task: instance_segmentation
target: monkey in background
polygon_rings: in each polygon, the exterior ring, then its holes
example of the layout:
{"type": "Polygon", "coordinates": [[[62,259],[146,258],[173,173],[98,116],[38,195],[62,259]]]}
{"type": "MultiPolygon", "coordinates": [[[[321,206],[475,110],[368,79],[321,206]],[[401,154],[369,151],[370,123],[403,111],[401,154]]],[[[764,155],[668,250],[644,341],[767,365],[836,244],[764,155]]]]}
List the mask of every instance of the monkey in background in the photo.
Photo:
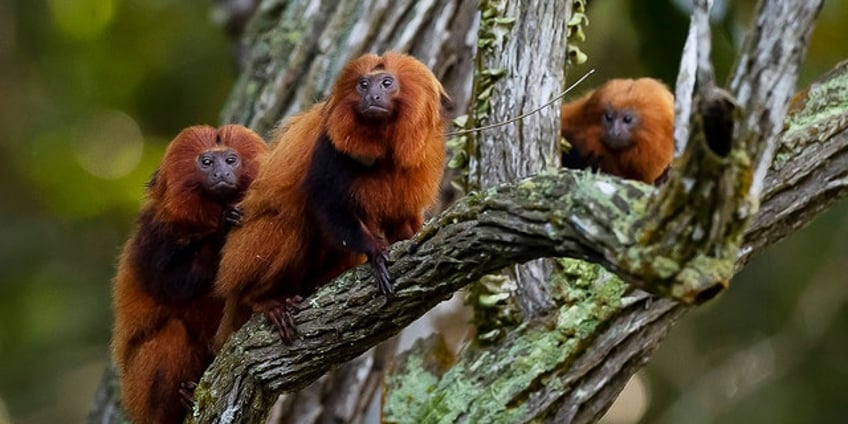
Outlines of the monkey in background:
{"type": "Polygon", "coordinates": [[[376,278],[379,290],[386,295],[393,293],[393,284],[387,269],[387,251],[391,243],[412,237],[422,226],[424,210],[436,201],[445,158],[444,131],[446,121],[442,108],[448,99],[440,83],[426,66],[413,57],[400,53],[388,52],[381,56],[368,53],[346,64],[335,83],[328,99],[284,123],[275,137],[271,155],[240,205],[244,213],[244,223],[233,231],[224,247],[215,289],[226,300],[224,316],[215,341],[218,347],[255,312],[264,313],[276,327],[283,341],[287,342],[296,334],[292,314],[295,302],[350,268],[368,261],[376,278]]]}
{"type": "Polygon", "coordinates": [[[268,148],[263,140],[248,128],[229,124],[218,129],[208,126],[196,126],[185,129],[169,144],[159,168],[148,183],[146,203],[142,209],[134,232],[123,248],[113,286],[113,304],[115,319],[112,341],[113,358],[119,370],[123,407],[134,423],[181,423],[187,410],[183,404],[190,400],[190,384],[196,382],[213,358],[211,343],[222,313],[223,302],[212,295],[212,284],[217,271],[220,251],[230,227],[241,217],[235,206],[257,174],[260,160],[268,148]]]}
{"type": "Polygon", "coordinates": [[[563,166],[575,169],[590,167],[610,174],[651,184],[659,184],[665,179],[674,155],[673,127],[674,115],[674,96],[662,82],[648,78],[634,79],[612,79],[593,91],[569,103],[563,105],[561,111],[561,134],[573,147],[562,156],[563,166]]]}

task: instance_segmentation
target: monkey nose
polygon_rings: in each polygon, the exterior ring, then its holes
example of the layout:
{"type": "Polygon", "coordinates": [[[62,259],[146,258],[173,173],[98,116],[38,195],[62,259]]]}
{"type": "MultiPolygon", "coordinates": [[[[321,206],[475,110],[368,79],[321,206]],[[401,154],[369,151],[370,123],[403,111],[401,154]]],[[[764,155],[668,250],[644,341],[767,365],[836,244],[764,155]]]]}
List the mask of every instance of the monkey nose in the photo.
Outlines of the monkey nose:
{"type": "Polygon", "coordinates": [[[214,178],[219,179],[231,179],[232,177],[232,173],[228,171],[224,172],[215,172],[213,175],[214,178]]]}

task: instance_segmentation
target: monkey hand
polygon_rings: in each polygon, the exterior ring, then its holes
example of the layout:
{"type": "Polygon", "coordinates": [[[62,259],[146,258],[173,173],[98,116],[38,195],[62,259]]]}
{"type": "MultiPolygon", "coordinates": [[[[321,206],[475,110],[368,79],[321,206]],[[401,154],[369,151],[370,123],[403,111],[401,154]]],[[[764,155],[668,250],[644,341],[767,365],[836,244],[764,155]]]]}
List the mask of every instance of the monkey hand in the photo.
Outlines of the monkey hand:
{"type": "Polygon", "coordinates": [[[180,401],[185,408],[190,411],[194,408],[194,391],[197,387],[197,383],[190,381],[185,381],[180,384],[179,393],[180,397],[180,401]]]}
{"type": "Polygon", "coordinates": [[[289,344],[298,335],[297,330],[293,315],[297,303],[301,302],[303,297],[297,296],[289,298],[285,298],[281,300],[273,300],[265,302],[260,306],[253,308],[262,310],[266,316],[276,328],[283,344],[289,344]]]}
{"type": "Polygon", "coordinates": [[[241,208],[237,206],[233,206],[228,208],[224,211],[223,220],[224,224],[227,229],[240,226],[243,221],[243,212],[241,208]]]}
{"type": "Polygon", "coordinates": [[[393,281],[388,271],[387,264],[387,256],[385,252],[379,252],[372,254],[368,254],[368,260],[371,265],[373,274],[376,280],[378,289],[380,293],[388,297],[393,297],[394,293],[393,281]]]}

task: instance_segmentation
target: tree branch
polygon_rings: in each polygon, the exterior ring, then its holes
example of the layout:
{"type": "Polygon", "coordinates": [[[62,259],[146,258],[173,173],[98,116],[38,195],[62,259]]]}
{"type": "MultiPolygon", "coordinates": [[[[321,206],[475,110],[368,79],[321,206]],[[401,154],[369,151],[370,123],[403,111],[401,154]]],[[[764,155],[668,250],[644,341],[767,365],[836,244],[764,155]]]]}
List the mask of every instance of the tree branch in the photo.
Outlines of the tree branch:
{"type": "MultiPolygon", "coordinates": [[[[571,17],[572,1],[524,0],[481,1],[479,5],[481,20],[477,36],[478,41],[472,96],[466,127],[479,128],[490,124],[504,122],[539,108],[561,93],[565,78],[563,64],[567,59],[567,24],[571,17]]],[[[466,187],[470,190],[482,190],[560,166],[559,100],[552,105],[526,116],[518,123],[469,133],[461,137],[468,158],[466,187]]],[[[552,306],[545,287],[554,267],[549,259],[539,259],[509,267],[471,287],[466,297],[474,309],[474,322],[479,338],[491,339],[509,329],[498,327],[502,322],[532,318],[545,314],[552,306]],[[503,296],[508,300],[504,306],[484,300],[503,296]]]]}
{"type": "MultiPolygon", "coordinates": [[[[620,273],[622,269],[615,260],[617,249],[634,244],[632,237],[622,230],[644,213],[653,190],[648,186],[604,176],[563,170],[552,174],[540,175],[484,192],[470,195],[428,224],[413,240],[396,244],[392,250],[390,271],[396,279],[397,296],[389,301],[378,294],[367,266],[352,270],[304,301],[295,317],[302,338],[287,346],[280,343],[276,334],[263,317],[256,316],[227,343],[197,389],[198,422],[230,421],[251,417],[251,406],[267,405],[268,400],[282,391],[302,388],[335,365],[353,358],[378,342],[391,336],[455,291],[489,272],[536,257],[566,256],[592,260],[620,273]]],[[[848,160],[848,141],[844,129],[825,143],[817,139],[798,140],[787,134],[781,145],[791,140],[820,155],[806,155],[787,158],[782,168],[815,168],[814,164],[848,160]]],[[[782,216],[766,214],[757,218],[754,228],[762,229],[746,236],[745,257],[765,246],[770,239],[772,227],[782,216]]],[[[807,211],[802,203],[795,208],[808,213],[794,215],[796,229],[809,221],[821,208],[819,203],[809,203],[813,210],[807,211]]],[[[828,167],[832,174],[818,180],[820,189],[844,175],[846,168],[828,167]]],[[[834,121],[845,120],[841,116],[830,113],[832,126],[834,121]]],[[[840,196],[847,194],[844,188],[830,193],[840,196]]],[[[791,118],[800,121],[810,117],[797,114],[791,118]]],[[[840,102],[848,101],[844,90],[840,94],[840,102]]],[[[764,201],[764,210],[769,207],[773,197],[764,201]]],[[[622,272],[624,279],[638,277],[622,272]]],[[[843,72],[833,78],[847,78],[843,72]]]]}
{"type": "MultiPolygon", "coordinates": [[[[256,316],[228,342],[197,388],[194,422],[255,422],[261,420],[279,393],[304,387],[329,370],[394,334],[456,290],[490,272],[511,264],[547,256],[568,256],[597,262],[636,286],[667,294],[672,277],[695,273],[701,283],[713,284],[758,251],[808,222],[836,198],[845,196],[848,147],[844,114],[846,70],[844,66],[795,102],[778,147],[768,145],[782,127],[783,112],[820,2],[792,5],[782,1],[766,2],[759,9],[760,14],[776,12],[787,24],[760,17],[731,86],[745,117],[735,127],[736,148],[727,160],[710,156],[704,134],[696,130],[691,148],[702,152],[691,155],[663,191],[601,175],[559,170],[471,195],[430,223],[412,240],[394,245],[390,270],[397,281],[397,296],[390,301],[378,295],[367,268],[352,270],[304,301],[295,317],[302,338],[285,347],[262,317],[256,316]],[[695,207],[721,206],[730,192],[700,194],[687,187],[687,176],[725,175],[734,199],[747,192],[748,208],[735,217],[721,211],[726,220],[714,226],[717,244],[703,243],[684,255],[675,254],[674,246],[655,235],[677,231],[656,224],[665,218],[682,217],[678,222],[712,223],[695,207]],[[755,173],[750,191],[744,185],[744,156],[753,158],[755,173]],[[760,187],[764,187],[761,211],[747,230],[742,230],[755,209],[760,187]],[[657,251],[673,259],[664,263],[650,259],[657,251]],[[720,263],[690,260],[700,255],[719,258],[720,263]],[[701,196],[703,203],[687,202],[680,194],[701,196]],[[766,173],[774,151],[779,152],[773,169],[766,173]],[[828,128],[826,139],[816,136],[817,128],[828,128]],[[737,253],[738,237],[744,237],[743,249],[737,253]],[[679,268],[663,273],[668,262],[679,268]],[[729,269],[715,269],[729,262],[729,269]]],[[[616,279],[601,271],[594,273],[571,261],[574,275],[583,275],[583,289],[557,294],[559,309],[546,319],[524,324],[499,345],[476,353],[492,361],[512,346],[561,353],[548,359],[499,399],[501,406],[523,408],[549,420],[567,418],[580,422],[598,417],[634,370],[641,366],[684,307],[610,282],[616,279]]],[[[323,96],[338,67],[365,45],[361,38],[353,45],[340,42],[353,28],[352,14],[370,13],[369,18],[386,20],[385,31],[397,31],[416,16],[411,7],[368,3],[356,10],[315,2],[311,6],[331,17],[325,20],[283,18],[310,12],[293,2],[266,0],[248,32],[256,49],[223,117],[226,122],[244,122],[266,134],[281,115],[323,96]],[[279,88],[295,86],[297,94],[279,88]],[[329,57],[316,60],[316,50],[329,57]],[[290,56],[285,60],[273,59],[282,53],[290,56]]],[[[526,364],[500,362],[501,366],[474,375],[486,379],[526,364]]],[[[431,397],[420,402],[439,412],[445,404],[431,397]]],[[[379,46],[380,35],[366,33],[367,42],[379,46]]],[[[422,3],[423,16],[433,17],[431,3],[422,3]]],[[[460,376],[468,369],[457,365],[449,371],[460,376]]],[[[697,300],[701,286],[688,293],[689,300],[697,300]]],[[[714,183],[698,180],[707,191],[714,183]]]]}
{"type": "Polygon", "coordinates": [[[800,1],[784,0],[760,0],[754,22],[739,57],[729,84],[729,89],[742,110],[748,111],[734,136],[746,150],[754,165],[754,170],[749,197],[753,203],[761,199],[767,173],[771,165],[777,144],[774,140],[782,129],[790,97],[794,94],[798,73],[810,39],[816,18],[823,4],[823,0],[800,1]]]}

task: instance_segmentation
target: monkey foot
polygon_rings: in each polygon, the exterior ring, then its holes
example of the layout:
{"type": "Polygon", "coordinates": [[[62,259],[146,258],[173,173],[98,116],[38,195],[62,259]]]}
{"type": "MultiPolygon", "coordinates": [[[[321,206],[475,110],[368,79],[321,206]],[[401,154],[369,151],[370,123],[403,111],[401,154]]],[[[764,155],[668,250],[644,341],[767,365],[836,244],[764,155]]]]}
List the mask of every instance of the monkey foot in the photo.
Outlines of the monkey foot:
{"type": "Polygon", "coordinates": [[[369,255],[369,263],[371,264],[373,273],[377,283],[377,287],[380,293],[388,297],[393,297],[395,292],[394,289],[393,281],[388,271],[387,264],[387,256],[383,253],[377,253],[379,254],[369,255]]]}
{"type": "Polygon", "coordinates": [[[284,344],[289,344],[297,335],[297,330],[293,315],[296,305],[303,299],[299,296],[278,300],[270,301],[264,309],[264,313],[269,320],[274,324],[284,344]]]}
{"type": "Polygon", "coordinates": [[[180,384],[179,391],[181,404],[188,410],[192,410],[194,406],[194,391],[197,387],[197,383],[192,381],[185,381],[180,384]]]}

